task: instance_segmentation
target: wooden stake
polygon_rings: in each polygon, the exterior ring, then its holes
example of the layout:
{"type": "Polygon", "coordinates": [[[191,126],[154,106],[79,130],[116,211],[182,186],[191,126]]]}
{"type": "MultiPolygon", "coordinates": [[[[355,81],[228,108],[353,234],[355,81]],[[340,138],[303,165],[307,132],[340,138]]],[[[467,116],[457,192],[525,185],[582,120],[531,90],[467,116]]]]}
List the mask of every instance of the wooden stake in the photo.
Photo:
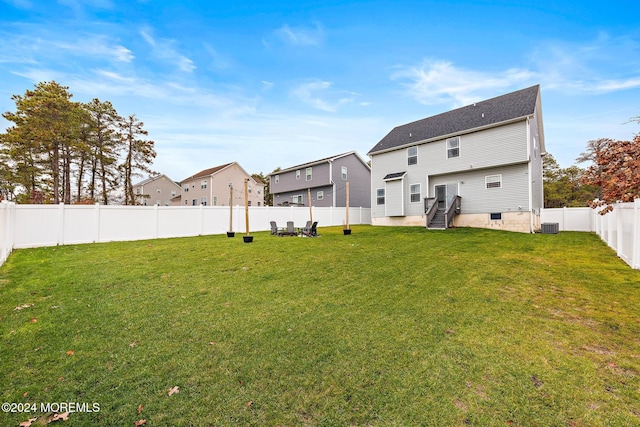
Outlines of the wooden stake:
{"type": "Polygon", "coordinates": [[[347,180],[346,185],[346,229],[349,229],[349,183],[347,180]]]}
{"type": "Polygon", "coordinates": [[[249,179],[245,177],[244,184],[244,188],[245,208],[245,214],[246,232],[247,237],[249,234],[249,219],[248,198],[248,185],[249,179]]]}
{"type": "Polygon", "coordinates": [[[232,218],[233,214],[233,207],[232,203],[233,197],[233,186],[231,182],[229,185],[230,190],[229,201],[230,211],[229,230],[231,233],[233,230],[233,222],[232,218]]]}
{"type": "Polygon", "coordinates": [[[311,195],[310,188],[308,188],[308,198],[309,204],[310,216],[310,220],[313,224],[312,204],[311,199],[311,195]]]}

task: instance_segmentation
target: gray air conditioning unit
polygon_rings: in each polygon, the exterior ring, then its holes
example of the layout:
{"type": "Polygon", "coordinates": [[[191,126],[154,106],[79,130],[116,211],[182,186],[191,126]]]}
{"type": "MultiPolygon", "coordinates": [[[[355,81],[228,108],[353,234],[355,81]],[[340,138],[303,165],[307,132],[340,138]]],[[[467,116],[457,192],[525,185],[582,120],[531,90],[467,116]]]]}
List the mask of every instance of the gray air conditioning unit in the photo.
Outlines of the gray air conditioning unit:
{"type": "Polygon", "coordinates": [[[541,226],[541,230],[542,234],[557,234],[559,231],[559,224],[557,223],[542,223],[541,226]]]}

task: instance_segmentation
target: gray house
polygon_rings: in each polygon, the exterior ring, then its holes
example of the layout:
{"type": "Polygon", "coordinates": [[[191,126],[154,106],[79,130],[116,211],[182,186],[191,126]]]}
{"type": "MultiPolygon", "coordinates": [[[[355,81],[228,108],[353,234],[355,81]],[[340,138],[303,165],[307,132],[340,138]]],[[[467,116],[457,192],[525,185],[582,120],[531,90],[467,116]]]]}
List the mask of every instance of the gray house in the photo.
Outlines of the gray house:
{"type": "Polygon", "coordinates": [[[545,153],[544,136],[539,85],[537,85],[434,116],[396,127],[369,151],[372,163],[372,225],[416,225],[434,228],[446,228],[451,225],[501,229],[514,231],[533,232],[540,228],[540,211],[543,206],[542,157],[545,153]]]}
{"type": "Polygon", "coordinates": [[[369,166],[355,151],[349,152],[291,167],[270,174],[270,192],[273,196],[273,206],[287,206],[292,205],[309,206],[309,193],[311,197],[311,205],[321,207],[346,207],[346,195],[347,181],[349,185],[349,207],[371,207],[371,170],[369,166]]]}

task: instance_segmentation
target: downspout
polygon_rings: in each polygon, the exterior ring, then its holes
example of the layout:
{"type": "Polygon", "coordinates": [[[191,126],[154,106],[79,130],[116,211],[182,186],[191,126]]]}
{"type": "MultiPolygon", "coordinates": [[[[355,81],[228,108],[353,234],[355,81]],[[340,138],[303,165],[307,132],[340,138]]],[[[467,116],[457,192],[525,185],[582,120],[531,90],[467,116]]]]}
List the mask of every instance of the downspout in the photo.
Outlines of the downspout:
{"type": "Polygon", "coordinates": [[[528,183],[528,206],[530,226],[530,233],[534,233],[534,223],[533,200],[533,183],[532,166],[531,143],[530,121],[530,117],[527,117],[526,123],[527,149],[527,155],[528,161],[527,165],[528,183]]]}
{"type": "Polygon", "coordinates": [[[208,201],[209,206],[213,206],[213,176],[210,176],[210,192],[209,203],[208,201]]]}
{"type": "Polygon", "coordinates": [[[331,185],[332,189],[332,205],[333,207],[337,207],[336,198],[337,197],[336,188],[333,178],[333,161],[329,159],[329,184],[331,185]]]}

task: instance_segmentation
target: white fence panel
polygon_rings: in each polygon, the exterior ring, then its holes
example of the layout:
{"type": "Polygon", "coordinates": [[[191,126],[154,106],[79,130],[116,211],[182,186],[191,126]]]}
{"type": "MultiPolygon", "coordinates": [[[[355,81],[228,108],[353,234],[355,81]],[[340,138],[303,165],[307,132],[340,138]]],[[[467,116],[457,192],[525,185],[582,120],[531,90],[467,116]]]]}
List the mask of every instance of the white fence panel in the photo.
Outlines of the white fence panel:
{"type": "Polygon", "coordinates": [[[14,244],[13,242],[14,236],[15,203],[3,202],[0,205],[0,265],[2,265],[12,251],[14,244]]]}
{"type": "Polygon", "coordinates": [[[541,223],[559,223],[559,231],[583,231],[587,232],[594,231],[593,224],[593,209],[587,207],[566,208],[546,208],[541,211],[541,223]]]}

